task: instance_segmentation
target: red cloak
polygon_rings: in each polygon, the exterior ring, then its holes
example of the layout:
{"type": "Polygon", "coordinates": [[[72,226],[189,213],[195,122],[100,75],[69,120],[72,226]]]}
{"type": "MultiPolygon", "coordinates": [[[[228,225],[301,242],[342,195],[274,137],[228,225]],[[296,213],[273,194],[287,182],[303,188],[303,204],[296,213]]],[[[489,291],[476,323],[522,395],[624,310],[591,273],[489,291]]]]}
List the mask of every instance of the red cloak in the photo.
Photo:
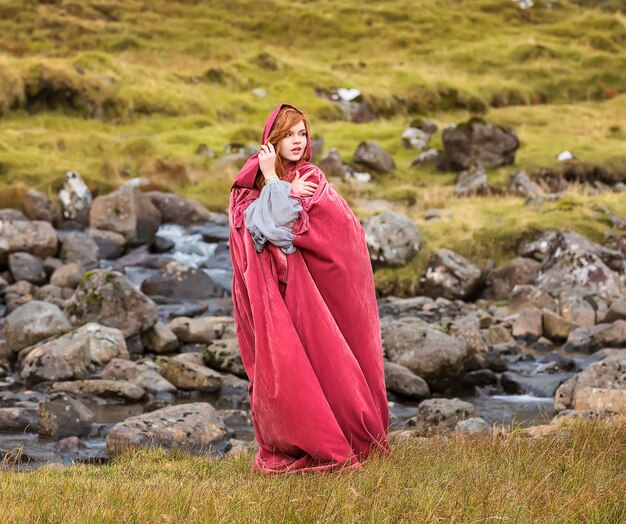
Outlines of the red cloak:
{"type": "MultiPolygon", "coordinates": [[[[362,461],[374,450],[385,453],[390,451],[387,433],[389,414],[386,394],[380,326],[372,270],[363,228],[343,197],[336,192],[319,168],[310,163],[312,143],[307,135],[307,146],[298,167],[301,174],[312,172],[308,179],[319,184],[311,197],[302,197],[291,191],[289,195],[300,200],[303,209],[293,227],[295,252],[287,255],[270,242],[259,254],[245,225],[244,209],[260,194],[253,184],[260,165],[256,154],[249,158],[232,184],[229,204],[230,252],[234,270],[232,285],[235,325],[242,361],[249,379],[251,414],[259,448],[251,470],[266,473],[331,470],[360,467],[362,461]]],[[[287,104],[280,104],[270,116],[262,133],[264,143],[280,109],[287,104]]],[[[291,171],[288,181],[296,174],[291,171]]]]}

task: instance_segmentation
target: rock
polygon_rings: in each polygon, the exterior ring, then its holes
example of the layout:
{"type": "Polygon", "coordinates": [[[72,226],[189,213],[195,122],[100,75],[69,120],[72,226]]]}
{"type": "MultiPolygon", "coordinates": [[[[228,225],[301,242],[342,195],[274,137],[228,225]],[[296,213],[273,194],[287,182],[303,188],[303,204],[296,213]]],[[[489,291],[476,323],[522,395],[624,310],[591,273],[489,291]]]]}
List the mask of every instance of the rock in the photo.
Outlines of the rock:
{"type": "Polygon", "coordinates": [[[607,263],[614,267],[621,267],[624,263],[624,255],[620,252],[608,249],[593,243],[577,234],[569,232],[562,232],[555,235],[549,244],[541,272],[536,281],[535,286],[553,295],[562,293],[585,295],[592,294],[608,300],[626,293],[619,278],[619,274],[609,267],[607,263]]]}
{"type": "Polygon", "coordinates": [[[369,252],[372,262],[380,266],[402,266],[408,263],[419,251],[423,242],[422,234],[412,220],[402,214],[387,210],[384,210],[373,216],[365,218],[362,223],[369,252]]]}
{"type": "Polygon", "coordinates": [[[464,372],[464,360],[467,355],[467,349],[465,343],[441,332],[433,329],[421,327],[421,321],[416,322],[412,318],[395,319],[381,319],[381,328],[384,351],[390,361],[404,366],[427,381],[431,389],[442,390],[464,372]]]}
{"type": "Polygon", "coordinates": [[[154,240],[156,232],[161,222],[161,215],[148,196],[134,186],[124,186],[113,192],[96,198],[93,203],[90,214],[90,222],[92,227],[120,233],[125,237],[127,245],[149,244],[154,240]]]}
{"type": "Polygon", "coordinates": [[[173,223],[183,225],[189,225],[198,222],[208,221],[212,219],[212,213],[202,204],[196,200],[188,199],[172,193],[157,191],[150,191],[146,193],[161,214],[161,223],[173,223]]]}
{"type": "Polygon", "coordinates": [[[571,331],[563,347],[567,351],[583,352],[590,353],[602,348],[621,348],[626,347],[626,320],[618,320],[612,323],[601,323],[591,327],[580,327],[571,331]]]}
{"type": "Polygon", "coordinates": [[[246,441],[232,438],[229,442],[229,446],[224,458],[238,457],[239,455],[255,454],[258,448],[258,443],[255,441],[246,441]]]}
{"type": "Polygon", "coordinates": [[[74,289],[78,286],[85,272],[83,266],[79,263],[69,263],[61,266],[53,272],[50,278],[50,283],[56,286],[74,289]]]}
{"type": "Polygon", "coordinates": [[[84,378],[90,372],[94,371],[96,367],[105,364],[115,357],[130,358],[123,335],[119,330],[94,323],[88,323],[68,333],[54,339],[26,348],[18,355],[19,363],[21,367],[21,377],[32,384],[47,380],[54,381],[84,378]]]}
{"type": "Polygon", "coordinates": [[[513,312],[529,307],[543,309],[547,309],[553,311],[558,311],[558,303],[554,298],[544,291],[539,289],[532,285],[520,285],[518,284],[513,287],[510,298],[509,310],[513,312]]]}
{"type": "Polygon", "coordinates": [[[120,329],[127,338],[147,330],[158,321],[158,314],[156,304],[140,292],[136,290],[124,275],[115,271],[97,269],[86,273],[77,288],[73,296],[68,300],[65,311],[72,324],[79,325],[88,322],[98,322],[104,325],[120,329]]]}
{"type": "Polygon", "coordinates": [[[82,403],[64,392],[52,393],[46,400],[39,403],[38,410],[39,434],[45,436],[58,440],[70,436],[77,436],[79,437],[88,435],[95,418],[94,413],[82,403]]]}
{"type": "Polygon", "coordinates": [[[408,127],[410,128],[405,129],[402,135],[402,143],[405,148],[410,149],[425,149],[428,147],[430,140],[430,134],[426,132],[421,129],[413,127],[408,127]]]}
{"type": "Polygon", "coordinates": [[[544,261],[547,257],[548,252],[551,244],[554,240],[558,232],[554,230],[542,231],[534,240],[522,242],[519,246],[517,252],[520,257],[533,258],[540,261],[544,261]]]}
{"type": "Polygon", "coordinates": [[[436,165],[442,161],[440,153],[434,148],[431,148],[421,153],[410,162],[408,167],[415,167],[431,165],[436,165]]]}
{"type": "Polygon", "coordinates": [[[430,259],[425,275],[422,279],[422,293],[427,296],[436,297],[441,296],[452,300],[469,298],[479,285],[481,274],[481,270],[464,257],[448,249],[439,249],[430,259]]]}
{"type": "Polygon", "coordinates": [[[141,284],[141,291],[151,296],[157,296],[180,299],[199,299],[221,297],[224,295],[224,291],[210,276],[200,269],[190,267],[180,263],[173,261],[167,263],[163,268],[156,273],[147,277],[141,284]]]}
{"type": "Polygon", "coordinates": [[[6,265],[8,254],[16,252],[26,252],[43,259],[49,256],[55,256],[57,251],[58,245],[57,233],[50,223],[43,221],[34,221],[21,220],[17,221],[0,221],[0,266],[6,265]]]}
{"type": "Polygon", "coordinates": [[[8,346],[15,352],[48,338],[55,336],[72,327],[69,321],[58,306],[37,300],[31,300],[15,310],[3,320],[3,332],[8,346]]]}
{"type": "Polygon", "coordinates": [[[488,169],[514,163],[515,153],[519,146],[519,141],[516,135],[512,130],[486,123],[479,118],[473,117],[468,122],[452,127],[444,128],[442,132],[443,147],[450,166],[454,171],[462,171],[478,164],[488,169]]]}
{"type": "Polygon", "coordinates": [[[609,323],[613,322],[617,320],[626,320],[626,298],[622,298],[617,300],[612,303],[604,319],[604,322],[609,323]]]}
{"type": "Polygon", "coordinates": [[[469,403],[456,398],[449,399],[445,398],[434,398],[422,401],[418,407],[418,412],[417,416],[410,419],[406,425],[414,426],[416,434],[423,436],[430,436],[434,434],[454,431],[456,426],[459,421],[477,416],[479,415],[473,405],[469,403]]]}
{"type": "Polygon", "coordinates": [[[91,237],[98,247],[99,255],[102,258],[111,260],[118,258],[124,254],[124,248],[126,241],[124,235],[111,231],[101,230],[103,229],[90,228],[88,231],[89,236],[91,237]]]}
{"type": "Polygon", "coordinates": [[[169,327],[159,321],[141,335],[142,342],[147,349],[156,353],[168,353],[177,350],[179,346],[179,341],[175,334],[169,327]]]}
{"type": "Polygon", "coordinates": [[[321,159],[318,165],[327,177],[339,177],[343,178],[346,174],[347,168],[344,164],[337,148],[331,148],[325,157],[321,159]]]}
{"type": "Polygon", "coordinates": [[[167,325],[176,335],[180,341],[187,343],[209,343],[216,339],[223,338],[234,329],[234,321],[233,317],[221,316],[208,316],[199,318],[179,317],[175,318],[167,325]]]}
{"type": "Polygon", "coordinates": [[[77,222],[82,225],[89,225],[89,215],[93,200],[92,194],[78,173],[67,171],[65,174],[66,179],[63,189],[59,192],[59,196],[62,206],[63,215],[66,219],[77,222]]]}
{"type": "Polygon", "coordinates": [[[468,372],[463,375],[462,380],[463,384],[469,387],[483,386],[497,383],[498,378],[495,372],[490,369],[479,369],[468,372]]]}
{"type": "MultiPolygon", "coordinates": [[[[559,297],[559,313],[566,321],[579,326],[593,326],[596,322],[596,313],[593,307],[588,301],[577,295],[573,295],[561,294],[559,297]]],[[[604,321],[607,322],[606,318],[604,321]]]]}
{"type": "Polygon", "coordinates": [[[511,371],[505,371],[500,378],[500,382],[504,390],[510,394],[531,394],[538,397],[553,397],[559,386],[563,380],[562,376],[548,373],[539,373],[527,375],[511,371]]]}
{"type": "Polygon", "coordinates": [[[626,411],[626,388],[619,389],[597,388],[577,388],[575,392],[574,401],[574,409],[577,411],[607,411],[622,414],[626,411]]]}
{"type": "Polygon", "coordinates": [[[58,382],[52,385],[52,391],[60,391],[72,394],[76,396],[83,395],[89,396],[112,397],[116,397],[131,400],[139,400],[145,395],[145,391],[139,386],[128,381],[122,380],[90,379],[85,380],[65,381],[58,382]]]}
{"type": "Polygon", "coordinates": [[[180,389],[195,390],[210,392],[219,391],[221,386],[221,374],[207,367],[162,356],[156,358],[155,362],[162,370],[162,375],[173,384],[180,389]]]}
{"type": "Polygon", "coordinates": [[[191,453],[203,453],[219,445],[219,441],[232,436],[232,432],[228,430],[214,408],[208,402],[195,402],[165,407],[152,412],[128,418],[124,421],[115,425],[106,437],[107,453],[112,458],[120,454],[129,447],[142,446],[151,447],[156,446],[168,448],[179,448],[191,453]]]}
{"type": "Polygon", "coordinates": [[[358,146],[354,155],[354,162],[362,165],[369,169],[382,173],[386,173],[395,169],[396,165],[393,157],[378,144],[374,142],[370,142],[362,141],[358,146]]]}
{"type": "Polygon", "coordinates": [[[33,433],[38,431],[38,411],[36,406],[28,407],[0,407],[0,432],[26,432],[33,433]]]}
{"type": "Polygon", "coordinates": [[[410,399],[421,400],[430,397],[430,390],[426,381],[404,366],[385,360],[384,365],[386,386],[389,391],[410,399]]]}
{"type": "Polygon", "coordinates": [[[15,281],[24,280],[37,285],[44,284],[47,280],[47,276],[41,258],[37,257],[26,252],[15,252],[8,255],[8,263],[10,271],[15,281]]]}
{"type": "Polygon", "coordinates": [[[521,171],[511,174],[508,188],[509,192],[524,197],[535,197],[543,194],[543,192],[538,184],[531,180],[528,174],[524,171],[521,171]]]}
{"type": "Polygon", "coordinates": [[[526,307],[520,311],[519,315],[514,322],[512,332],[513,336],[517,338],[528,339],[535,340],[543,336],[543,312],[541,309],[533,307],[526,307]]]}
{"type": "Polygon", "coordinates": [[[489,423],[481,417],[474,417],[462,420],[461,420],[456,424],[455,428],[455,432],[458,433],[470,435],[480,434],[481,435],[489,435],[492,433],[492,429],[489,423]]]}
{"type": "Polygon", "coordinates": [[[61,260],[65,263],[79,263],[87,270],[99,267],[99,249],[97,243],[86,233],[75,231],[63,232],[60,236],[61,243],[60,256],[61,260]]]}
{"type": "Polygon", "coordinates": [[[592,363],[577,375],[564,382],[555,393],[554,409],[558,412],[568,409],[573,408],[577,411],[594,411],[599,412],[606,411],[618,413],[626,410],[626,350],[615,349],[605,352],[608,354],[602,360],[592,363]]]}
{"type": "Polygon", "coordinates": [[[34,189],[29,189],[24,195],[22,199],[22,206],[27,217],[31,220],[37,220],[49,222],[56,226],[58,226],[61,221],[61,210],[59,206],[51,201],[45,194],[34,189]]]}
{"type": "Polygon", "coordinates": [[[577,327],[574,323],[569,322],[559,315],[548,310],[544,310],[543,315],[543,329],[546,337],[552,340],[562,341],[568,338],[569,332],[577,327]]]}
{"type": "Polygon", "coordinates": [[[202,355],[204,364],[216,370],[225,371],[232,373],[242,378],[248,378],[242,362],[237,339],[236,337],[210,341],[207,346],[202,355]]]}
{"type": "Polygon", "coordinates": [[[127,380],[147,391],[154,392],[166,392],[175,393],[178,388],[158,373],[161,369],[157,365],[150,361],[142,362],[137,362],[128,360],[121,358],[113,358],[99,374],[100,378],[104,379],[121,380],[127,380]]]}
{"type": "Polygon", "coordinates": [[[457,176],[455,190],[455,195],[458,197],[474,195],[486,195],[490,194],[490,189],[488,185],[488,180],[487,175],[482,166],[474,166],[462,172],[457,176]]]}
{"type": "Polygon", "coordinates": [[[532,284],[537,277],[541,268],[541,263],[530,258],[521,257],[517,257],[496,270],[489,277],[486,288],[482,295],[483,298],[490,300],[499,300],[510,299],[513,288],[517,285],[532,284]]]}
{"type": "Polygon", "coordinates": [[[0,222],[21,221],[28,221],[28,219],[23,212],[17,209],[11,208],[0,209],[0,222]]]}

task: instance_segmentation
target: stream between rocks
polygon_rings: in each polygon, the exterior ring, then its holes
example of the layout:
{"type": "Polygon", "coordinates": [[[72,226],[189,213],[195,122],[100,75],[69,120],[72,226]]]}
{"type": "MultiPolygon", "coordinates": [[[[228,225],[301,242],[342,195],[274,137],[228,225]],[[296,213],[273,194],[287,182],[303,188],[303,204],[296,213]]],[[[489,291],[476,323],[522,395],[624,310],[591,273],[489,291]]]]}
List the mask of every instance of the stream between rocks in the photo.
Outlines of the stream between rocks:
{"type": "MultiPolygon", "coordinates": [[[[545,354],[520,344],[521,352],[502,355],[507,364],[507,373],[522,377],[525,393],[514,393],[515,387],[503,390],[501,382],[502,373],[497,373],[497,383],[467,387],[454,392],[454,396],[471,403],[487,422],[507,426],[513,425],[526,426],[547,423],[553,417],[554,393],[559,384],[574,375],[575,371],[552,366],[555,360],[542,361],[545,354]]],[[[161,321],[168,322],[175,316],[214,315],[232,315],[232,303],[230,297],[232,270],[227,244],[229,224],[212,222],[185,226],[166,224],[160,226],[157,237],[162,256],[195,268],[200,268],[228,292],[225,298],[195,300],[154,297],[161,321]]],[[[78,462],[103,463],[108,461],[104,437],[116,423],[146,411],[146,402],[135,402],[112,399],[83,403],[95,413],[95,422],[88,436],[81,438],[81,449],[69,442],[67,449],[54,440],[42,437],[35,432],[0,432],[0,454],[5,454],[4,465],[14,462],[13,468],[28,469],[37,467],[47,462],[66,464],[78,462]]],[[[235,433],[235,438],[246,441],[254,440],[252,424],[245,411],[248,407],[246,397],[240,391],[228,396],[193,391],[149,401],[167,405],[203,401],[210,402],[217,409],[233,410],[227,424],[235,433]]],[[[142,247],[116,260],[100,260],[100,268],[114,269],[123,273],[137,289],[147,277],[159,271],[146,262],[147,247],[142,247]]],[[[0,380],[0,395],[12,395],[13,406],[33,406],[46,396],[36,388],[26,390],[13,372],[0,380]]],[[[419,402],[410,401],[388,392],[390,412],[390,429],[403,429],[408,419],[416,415],[419,402]]],[[[562,351],[560,347],[556,346],[550,350],[564,356],[564,360],[580,363],[591,357],[562,351]]],[[[183,346],[182,351],[202,350],[192,345],[183,346]]]]}

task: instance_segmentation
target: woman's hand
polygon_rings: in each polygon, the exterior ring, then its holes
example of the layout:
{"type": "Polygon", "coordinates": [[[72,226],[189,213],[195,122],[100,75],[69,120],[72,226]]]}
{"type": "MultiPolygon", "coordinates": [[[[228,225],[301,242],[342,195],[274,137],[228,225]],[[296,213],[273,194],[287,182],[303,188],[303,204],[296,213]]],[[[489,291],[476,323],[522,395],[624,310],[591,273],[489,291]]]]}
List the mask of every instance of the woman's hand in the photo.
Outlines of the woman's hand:
{"type": "Polygon", "coordinates": [[[263,144],[259,153],[258,152],[258,156],[260,168],[265,178],[266,179],[272,176],[276,176],[275,166],[276,160],[276,152],[274,147],[269,141],[267,145],[263,144]]]}
{"type": "Polygon", "coordinates": [[[306,174],[300,178],[300,174],[297,170],[295,176],[292,182],[292,189],[297,195],[302,196],[309,196],[313,195],[318,185],[316,182],[305,181],[310,176],[312,172],[306,174]]]}

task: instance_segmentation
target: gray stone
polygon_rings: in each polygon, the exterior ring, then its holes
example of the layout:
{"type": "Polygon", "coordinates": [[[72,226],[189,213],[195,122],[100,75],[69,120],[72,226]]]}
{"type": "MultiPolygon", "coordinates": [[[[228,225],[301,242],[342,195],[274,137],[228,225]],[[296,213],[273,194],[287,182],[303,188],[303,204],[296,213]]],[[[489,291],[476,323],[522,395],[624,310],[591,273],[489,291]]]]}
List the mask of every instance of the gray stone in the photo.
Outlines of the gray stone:
{"type": "Polygon", "coordinates": [[[58,306],[37,300],[32,300],[17,308],[3,320],[3,332],[8,346],[15,352],[50,337],[55,336],[72,327],[69,321],[58,306]]]}
{"type": "Polygon", "coordinates": [[[120,329],[127,338],[147,330],[159,320],[156,305],[153,301],[138,291],[134,287],[123,274],[113,271],[98,269],[86,273],[74,294],[67,302],[65,309],[67,316],[74,325],[80,325],[87,322],[98,322],[104,325],[120,329]]]}
{"type": "Polygon", "coordinates": [[[408,263],[419,251],[423,242],[422,234],[412,220],[404,215],[388,210],[384,210],[376,215],[363,219],[362,223],[365,233],[365,238],[372,262],[379,266],[402,266],[408,263]]]}
{"type": "Polygon", "coordinates": [[[107,453],[112,459],[130,447],[153,447],[178,448],[191,453],[204,453],[215,446],[219,441],[232,436],[232,432],[228,430],[213,406],[206,402],[195,402],[165,407],[152,412],[128,418],[124,421],[115,425],[106,437],[107,453]]]}
{"type": "Polygon", "coordinates": [[[46,400],[39,403],[38,411],[39,429],[39,434],[43,436],[50,437],[57,440],[70,436],[77,436],[79,437],[88,435],[95,419],[94,413],[81,402],[64,392],[52,393],[46,400]]]}

